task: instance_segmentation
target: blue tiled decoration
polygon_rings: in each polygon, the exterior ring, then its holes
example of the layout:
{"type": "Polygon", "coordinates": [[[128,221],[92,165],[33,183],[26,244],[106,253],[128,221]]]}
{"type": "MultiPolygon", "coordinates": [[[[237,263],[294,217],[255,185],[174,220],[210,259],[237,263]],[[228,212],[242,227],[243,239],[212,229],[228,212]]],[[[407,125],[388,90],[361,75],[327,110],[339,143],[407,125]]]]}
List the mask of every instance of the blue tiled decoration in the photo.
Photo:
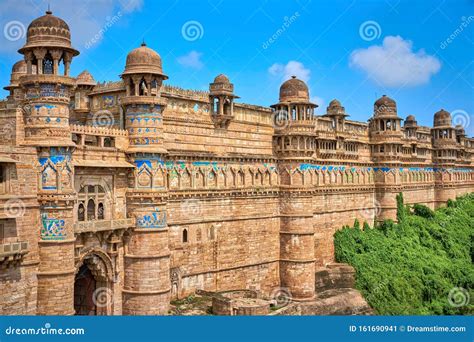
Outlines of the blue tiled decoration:
{"type": "Polygon", "coordinates": [[[66,238],[65,227],[65,221],[61,219],[48,218],[47,214],[43,212],[42,217],[41,239],[45,240],[63,240],[66,238]]]}
{"type": "Polygon", "coordinates": [[[465,168],[443,168],[421,167],[400,168],[376,167],[372,168],[372,167],[346,166],[336,165],[338,166],[327,165],[323,165],[307,164],[301,163],[298,168],[302,171],[313,170],[330,171],[328,172],[336,171],[340,171],[351,170],[352,172],[361,171],[375,171],[373,172],[381,171],[385,173],[394,171],[405,172],[415,171],[434,172],[472,172],[472,170],[465,168]]]}
{"type": "Polygon", "coordinates": [[[102,96],[104,106],[107,107],[111,107],[115,105],[115,97],[112,95],[106,95],[102,96]]]}
{"type": "Polygon", "coordinates": [[[136,224],[138,228],[164,228],[167,226],[166,215],[166,211],[156,208],[155,207],[155,211],[145,214],[141,216],[137,216],[136,220],[136,224]]]}

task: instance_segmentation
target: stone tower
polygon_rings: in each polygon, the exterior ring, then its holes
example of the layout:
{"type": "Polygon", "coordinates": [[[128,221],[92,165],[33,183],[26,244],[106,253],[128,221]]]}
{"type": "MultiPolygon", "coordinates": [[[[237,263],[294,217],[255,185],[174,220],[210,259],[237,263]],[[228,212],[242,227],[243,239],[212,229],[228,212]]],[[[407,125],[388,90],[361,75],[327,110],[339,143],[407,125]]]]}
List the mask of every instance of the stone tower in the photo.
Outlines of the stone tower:
{"type": "Polygon", "coordinates": [[[395,198],[398,191],[392,187],[400,183],[399,175],[395,170],[399,169],[402,165],[400,160],[402,155],[402,140],[403,134],[401,128],[401,123],[402,119],[397,115],[397,109],[396,102],[388,96],[384,95],[374,103],[374,112],[373,116],[369,121],[369,134],[371,149],[372,160],[374,164],[375,202],[375,206],[381,209],[379,215],[375,219],[379,221],[396,216],[396,205],[395,198]]]}
{"type": "Polygon", "coordinates": [[[135,166],[129,177],[129,188],[127,200],[128,215],[137,221],[125,254],[124,268],[125,272],[125,280],[123,292],[123,314],[154,315],[167,313],[170,295],[170,262],[169,237],[166,213],[167,190],[166,185],[166,171],[164,163],[164,156],[167,152],[164,147],[163,124],[163,111],[167,101],[161,95],[162,82],[168,77],[163,74],[161,57],[143,43],[141,47],[132,50],[127,56],[125,70],[121,76],[126,88],[126,93],[121,102],[125,115],[124,120],[129,136],[128,156],[135,166]]]}
{"type": "Polygon", "coordinates": [[[286,289],[294,300],[311,300],[315,294],[315,253],[314,228],[312,224],[312,199],[308,185],[305,183],[301,172],[289,172],[289,170],[299,169],[299,162],[311,161],[315,144],[315,138],[311,135],[315,122],[314,110],[317,106],[309,101],[309,91],[307,85],[295,77],[281,84],[279,102],[271,106],[274,110],[273,116],[274,120],[275,132],[273,139],[274,148],[281,157],[278,166],[281,177],[282,192],[280,198],[280,276],[281,286],[286,289]]]}
{"type": "Polygon", "coordinates": [[[41,213],[41,225],[39,247],[40,263],[38,274],[38,314],[57,314],[68,315],[73,313],[74,255],[73,206],[75,199],[73,187],[73,167],[70,162],[73,146],[69,124],[69,115],[70,95],[75,84],[75,79],[69,76],[70,64],[73,57],[80,53],[71,46],[71,39],[69,27],[63,20],[53,15],[51,11],[47,11],[45,15],[32,21],[28,28],[26,44],[18,51],[25,56],[26,74],[19,78],[23,100],[21,104],[24,111],[25,133],[25,144],[36,147],[38,153],[39,183],[38,199],[41,213]]]}
{"type": "Polygon", "coordinates": [[[209,100],[211,105],[211,117],[216,127],[223,128],[227,127],[234,117],[234,99],[239,97],[233,94],[234,89],[234,85],[231,83],[226,75],[220,74],[215,78],[213,83],[210,84],[209,100]]]}
{"type": "Polygon", "coordinates": [[[327,114],[324,116],[330,117],[332,121],[333,128],[334,128],[336,132],[339,131],[343,132],[344,131],[344,127],[345,119],[348,115],[345,113],[345,109],[340,102],[336,99],[335,99],[330,102],[328,107],[327,108],[327,114]]]}
{"type": "Polygon", "coordinates": [[[456,191],[451,185],[453,181],[451,173],[445,171],[448,169],[455,167],[457,157],[458,149],[456,131],[452,124],[452,119],[450,113],[443,109],[435,113],[434,116],[433,128],[431,129],[433,150],[432,151],[432,157],[435,175],[435,202],[440,203],[445,203],[448,199],[456,197],[456,191]]]}

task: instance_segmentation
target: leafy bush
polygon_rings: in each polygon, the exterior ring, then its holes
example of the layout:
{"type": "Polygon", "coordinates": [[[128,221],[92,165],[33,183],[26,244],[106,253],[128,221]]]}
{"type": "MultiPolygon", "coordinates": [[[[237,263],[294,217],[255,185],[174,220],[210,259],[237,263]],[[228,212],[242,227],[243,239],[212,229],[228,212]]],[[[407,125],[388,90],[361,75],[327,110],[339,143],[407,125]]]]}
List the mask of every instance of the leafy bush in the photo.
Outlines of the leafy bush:
{"type": "Polygon", "coordinates": [[[434,213],[431,209],[424,205],[420,204],[414,204],[413,209],[414,214],[425,218],[432,218],[436,215],[434,213]]]}
{"type": "Polygon", "coordinates": [[[412,215],[399,200],[398,206],[406,211],[398,218],[403,218],[398,224],[388,220],[373,230],[364,222],[364,229],[345,227],[335,233],[335,252],[337,261],[351,264],[357,271],[356,286],[379,315],[425,315],[474,314],[474,305],[468,303],[474,297],[474,272],[474,250],[473,246],[474,236],[474,194],[469,194],[452,201],[448,207],[433,211],[424,206],[414,206],[412,215]],[[467,289],[461,293],[457,288],[467,289]]]}

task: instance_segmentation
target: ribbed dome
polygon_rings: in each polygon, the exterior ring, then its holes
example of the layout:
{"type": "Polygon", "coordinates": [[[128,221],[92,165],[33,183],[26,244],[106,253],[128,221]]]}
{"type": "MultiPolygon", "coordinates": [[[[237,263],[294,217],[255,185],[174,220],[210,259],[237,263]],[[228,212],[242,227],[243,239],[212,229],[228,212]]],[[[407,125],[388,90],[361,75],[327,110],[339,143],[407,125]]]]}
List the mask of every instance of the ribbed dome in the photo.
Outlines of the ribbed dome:
{"type": "Polygon", "coordinates": [[[225,75],[223,74],[219,74],[221,75],[216,76],[214,80],[214,83],[230,83],[230,82],[229,78],[225,75]]]}
{"type": "Polygon", "coordinates": [[[292,75],[292,78],[286,81],[281,85],[280,90],[280,102],[293,102],[298,101],[309,102],[309,91],[307,85],[303,81],[299,79],[292,75]]]}
{"type": "Polygon", "coordinates": [[[65,48],[73,53],[73,55],[77,55],[80,53],[71,47],[71,36],[69,27],[66,22],[62,19],[53,15],[51,11],[47,11],[45,15],[33,20],[28,27],[27,34],[27,40],[25,46],[18,51],[21,53],[27,49],[33,47],[52,47],[65,48]]]}
{"type": "Polygon", "coordinates": [[[335,99],[334,99],[329,103],[329,107],[340,107],[342,106],[339,100],[335,99]]]}
{"type": "Polygon", "coordinates": [[[397,111],[396,102],[392,99],[389,97],[385,95],[382,96],[382,97],[375,101],[374,106],[374,116],[392,116],[396,117],[397,115],[397,111]]]}
{"type": "Polygon", "coordinates": [[[80,73],[76,79],[76,84],[79,85],[88,85],[93,86],[97,84],[92,75],[86,70],[84,70],[84,71],[80,73]]]}
{"type": "Polygon", "coordinates": [[[147,47],[144,42],[140,47],[133,50],[127,55],[126,62],[125,70],[122,75],[133,74],[138,74],[142,73],[153,74],[163,75],[165,79],[169,78],[163,74],[162,65],[162,61],[160,56],[157,52],[152,49],[147,47]]]}
{"type": "Polygon", "coordinates": [[[374,105],[379,107],[382,106],[396,107],[396,102],[392,99],[386,95],[383,95],[382,97],[375,101],[374,105]]]}
{"type": "Polygon", "coordinates": [[[446,111],[443,109],[442,109],[434,114],[434,127],[448,126],[451,127],[452,123],[451,117],[450,113],[446,111]]]}

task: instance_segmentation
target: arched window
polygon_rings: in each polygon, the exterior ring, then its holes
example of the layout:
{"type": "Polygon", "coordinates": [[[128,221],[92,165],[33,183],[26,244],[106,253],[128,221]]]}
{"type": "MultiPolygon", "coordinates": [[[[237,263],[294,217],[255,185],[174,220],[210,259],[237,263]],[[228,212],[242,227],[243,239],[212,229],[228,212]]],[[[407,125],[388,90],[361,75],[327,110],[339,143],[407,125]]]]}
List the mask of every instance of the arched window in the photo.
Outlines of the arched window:
{"type": "Polygon", "coordinates": [[[85,211],[84,204],[82,203],[80,203],[78,207],[78,221],[85,221],[85,211]]]}
{"type": "Polygon", "coordinates": [[[96,217],[95,212],[95,203],[93,199],[89,199],[87,206],[87,220],[95,220],[96,217]]]}
{"type": "Polygon", "coordinates": [[[148,89],[146,81],[143,78],[140,82],[139,87],[139,95],[141,96],[145,95],[149,95],[148,93],[148,89]]]}
{"type": "Polygon", "coordinates": [[[182,233],[182,241],[183,243],[187,243],[188,241],[188,233],[187,229],[184,229],[182,233]]]}
{"type": "Polygon", "coordinates": [[[100,220],[104,220],[105,214],[104,212],[105,210],[103,203],[99,203],[98,206],[97,215],[97,219],[100,220]]]}
{"type": "Polygon", "coordinates": [[[53,59],[50,53],[49,53],[44,57],[43,64],[43,74],[53,74],[54,70],[53,69],[53,59]]]}

